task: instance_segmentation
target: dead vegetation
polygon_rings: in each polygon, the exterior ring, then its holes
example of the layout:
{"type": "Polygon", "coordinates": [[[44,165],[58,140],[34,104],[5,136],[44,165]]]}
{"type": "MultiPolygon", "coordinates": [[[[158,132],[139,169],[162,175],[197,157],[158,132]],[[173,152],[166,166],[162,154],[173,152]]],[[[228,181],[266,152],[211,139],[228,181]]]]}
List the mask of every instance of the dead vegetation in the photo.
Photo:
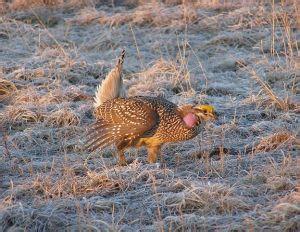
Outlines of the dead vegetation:
{"type": "Polygon", "coordinates": [[[5,99],[13,94],[17,89],[14,83],[8,80],[2,79],[0,79],[0,101],[6,100],[5,99]]]}
{"type": "Polygon", "coordinates": [[[299,32],[296,28],[299,10],[296,1],[265,2],[225,1],[179,0],[150,1],[50,0],[14,0],[0,2],[0,155],[0,231],[78,231],[261,231],[300,231],[299,161],[299,32]],[[127,54],[124,66],[124,83],[129,95],[146,95],[163,96],[178,104],[208,103],[214,105],[220,117],[214,124],[207,124],[200,135],[193,140],[178,144],[170,144],[165,147],[159,164],[146,164],[145,150],[130,150],[126,155],[132,162],[126,167],[117,166],[113,148],[89,154],[83,150],[86,129],[93,121],[92,107],[95,88],[115,64],[116,58],[122,48],[126,49],[127,54]]]}
{"type": "Polygon", "coordinates": [[[63,126],[78,125],[80,121],[80,119],[78,115],[72,111],[72,110],[64,108],[65,109],[60,109],[51,113],[48,117],[47,120],[47,124],[54,126],[59,126],[57,127],[63,126]]]}
{"type": "Polygon", "coordinates": [[[38,109],[21,106],[19,107],[12,106],[14,107],[7,107],[7,108],[3,114],[0,114],[0,116],[2,123],[6,122],[5,123],[10,125],[14,125],[22,123],[35,123],[40,122],[44,120],[45,116],[43,113],[38,111],[38,109]]]}
{"type": "Polygon", "coordinates": [[[175,208],[179,212],[201,212],[201,214],[208,214],[213,215],[225,213],[232,214],[249,209],[251,207],[242,198],[238,196],[234,196],[234,189],[220,184],[210,184],[212,185],[196,186],[191,186],[186,188],[180,192],[169,194],[163,198],[163,203],[166,207],[171,208],[175,208]]]}
{"type": "Polygon", "coordinates": [[[255,150],[255,152],[266,152],[271,151],[282,148],[284,146],[290,146],[294,144],[295,142],[295,136],[294,136],[288,132],[278,132],[266,137],[262,138],[260,142],[256,145],[255,150]]]}

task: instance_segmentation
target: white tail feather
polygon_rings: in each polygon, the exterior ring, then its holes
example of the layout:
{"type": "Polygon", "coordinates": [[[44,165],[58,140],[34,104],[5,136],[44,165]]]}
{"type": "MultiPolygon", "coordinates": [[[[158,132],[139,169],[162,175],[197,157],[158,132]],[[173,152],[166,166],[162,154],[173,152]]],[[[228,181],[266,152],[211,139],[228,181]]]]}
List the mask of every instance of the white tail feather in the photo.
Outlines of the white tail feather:
{"type": "Polygon", "coordinates": [[[125,55],[125,50],[122,50],[121,56],[120,57],[115,67],[109,73],[106,77],[102,82],[102,83],[98,85],[95,94],[94,101],[95,99],[94,106],[95,108],[99,107],[101,104],[108,100],[120,97],[125,97],[125,92],[123,87],[122,72],[122,68],[125,55]]]}

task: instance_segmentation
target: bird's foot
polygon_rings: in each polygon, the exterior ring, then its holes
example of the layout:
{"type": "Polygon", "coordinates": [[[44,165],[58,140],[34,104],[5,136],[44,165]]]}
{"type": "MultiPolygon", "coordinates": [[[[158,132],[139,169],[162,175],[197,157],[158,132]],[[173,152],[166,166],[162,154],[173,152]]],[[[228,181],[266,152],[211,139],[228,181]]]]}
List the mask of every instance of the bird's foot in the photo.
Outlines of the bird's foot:
{"type": "Polygon", "coordinates": [[[128,164],[126,160],[125,159],[123,160],[124,159],[118,161],[118,163],[119,166],[127,166],[128,164]]]}
{"type": "Polygon", "coordinates": [[[133,160],[135,159],[130,158],[126,159],[128,160],[124,159],[118,161],[119,166],[127,166],[135,161],[133,160]]]}
{"type": "Polygon", "coordinates": [[[161,163],[155,162],[157,163],[152,163],[148,164],[149,166],[154,168],[158,169],[162,167],[161,163]]]}

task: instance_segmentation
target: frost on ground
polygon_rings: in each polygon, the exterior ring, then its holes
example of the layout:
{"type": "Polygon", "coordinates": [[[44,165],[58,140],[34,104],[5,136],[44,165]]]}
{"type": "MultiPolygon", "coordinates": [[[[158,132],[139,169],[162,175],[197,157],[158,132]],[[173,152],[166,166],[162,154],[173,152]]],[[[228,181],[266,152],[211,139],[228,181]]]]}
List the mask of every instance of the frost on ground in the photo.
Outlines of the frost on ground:
{"type": "Polygon", "coordinates": [[[43,4],[34,4],[42,1],[29,1],[28,5],[16,0],[10,5],[0,4],[0,71],[0,132],[1,136],[0,153],[0,231],[78,231],[240,231],[300,231],[300,189],[296,179],[299,174],[299,78],[300,61],[297,57],[300,37],[296,20],[299,10],[294,1],[273,5],[241,4],[228,1],[224,4],[193,1],[162,1],[166,3],[137,4],[133,1],[115,2],[113,6],[102,3],[90,4],[84,1],[77,5],[68,3],[57,8],[43,4]],[[96,86],[112,68],[122,48],[126,48],[127,54],[124,66],[124,79],[128,95],[160,95],[177,104],[194,103],[208,103],[214,105],[219,115],[218,121],[213,124],[207,124],[201,134],[193,140],[165,146],[160,164],[150,165],[146,163],[145,150],[129,150],[126,158],[132,162],[126,167],[116,166],[116,158],[112,149],[89,154],[82,150],[85,129],[93,120],[92,112],[93,96],[96,86]]]}

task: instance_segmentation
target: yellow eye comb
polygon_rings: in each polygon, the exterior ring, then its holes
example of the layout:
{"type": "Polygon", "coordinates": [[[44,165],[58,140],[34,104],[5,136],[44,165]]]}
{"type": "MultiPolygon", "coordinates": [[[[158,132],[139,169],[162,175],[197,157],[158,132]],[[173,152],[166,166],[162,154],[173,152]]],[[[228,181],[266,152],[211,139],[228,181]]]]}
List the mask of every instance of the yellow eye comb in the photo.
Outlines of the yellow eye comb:
{"type": "Polygon", "coordinates": [[[201,105],[196,107],[194,107],[200,110],[206,111],[210,113],[213,113],[215,110],[213,106],[209,105],[201,105]]]}

